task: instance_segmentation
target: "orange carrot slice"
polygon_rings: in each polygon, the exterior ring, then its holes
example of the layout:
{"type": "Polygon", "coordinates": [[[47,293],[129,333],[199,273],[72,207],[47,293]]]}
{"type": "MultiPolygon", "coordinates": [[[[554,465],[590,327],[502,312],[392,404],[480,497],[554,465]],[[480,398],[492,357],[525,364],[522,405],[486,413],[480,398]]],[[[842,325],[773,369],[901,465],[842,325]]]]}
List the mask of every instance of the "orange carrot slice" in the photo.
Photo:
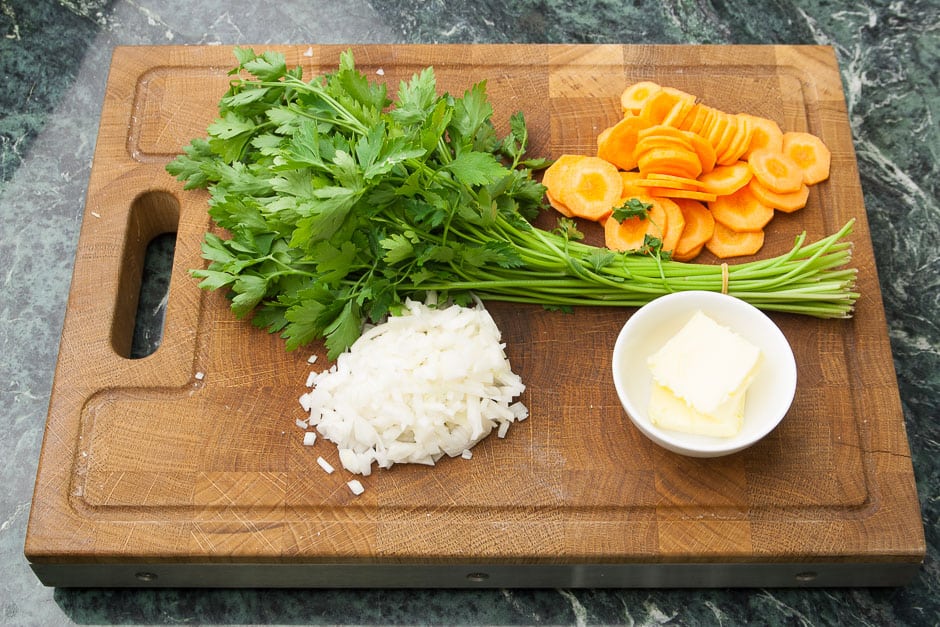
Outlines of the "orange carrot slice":
{"type": "Polygon", "coordinates": [[[717,160],[717,156],[715,150],[707,140],[698,134],[692,133],[691,138],[692,146],[698,156],[702,169],[702,173],[707,173],[712,171],[716,164],[717,160]]]}
{"type": "Polygon", "coordinates": [[[604,222],[605,244],[609,249],[619,251],[629,251],[641,249],[646,235],[661,239],[666,226],[667,216],[663,207],[657,200],[648,196],[636,196],[638,200],[651,205],[646,218],[631,217],[619,223],[613,216],[609,216],[604,222]]]}
{"type": "Polygon", "coordinates": [[[631,112],[634,115],[638,115],[642,109],[647,99],[653,94],[663,89],[659,84],[651,81],[639,81],[626,87],[621,94],[620,99],[622,110],[631,112]]]}
{"type": "Polygon", "coordinates": [[[707,204],[715,220],[733,231],[740,232],[757,231],[762,230],[773,217],[774,213],[773,208],[763,204],[753,195],[748,187],[743,187],[732,194],[719,196],[713,201],[707,204]]]}
{"type": "MultiPolygon", "coordinates": [[[[635,149],[635,156],[638,162],[640,156],[644,153],[657,149],[671,149],[682,150],[690,152],[695,152],[690,139],[678,136],[671,136],[667,134],[646,134],[648,135],[638,137],[635,149]]],[[[661,126],[653,128],[670,128],[661,126]]]]}
{"type": "Polygon", "coordinates": [[[634,116],[630,116],[622,119],[615,125],[604,130],[598,137],[598,145],[597,156],[608,161],[623,170],[630,170],[636,167],[635,149],[639,132],[648,127],[648,123],[644,119],[634,116]]]}
{"type": "Polygon", "coordinates": [[[546,197],[551,207],[557,211],[564,216],[569,218],[573,218],[574,214],[570,210],[570,209],[554,197],[550,191],[546,189],[546,197]]]}
{"type": "Polygon", "coordinates": [[[741,115],[736,115],[737,123],[735,135],[725,153],[720,160],[723,165],[729,165],[741,160],[749,148],[754,129],[749,116],[741,115]]]}
{"type": "Polygon", "coordinates": [[[666,216],[662,237],[662,250],[671,252],[675,249],[683,231],[685,226],[685,218],[678,204],[669,198],[662,197],[657,199],[657,202],[663,209],[666,216]]]}
{"type": "Polygon", "coordinates": [[[724,195],[731,194],[744,187],[753,176],[753,172],[747,162],[739,161],[733,164],[718,166],[708,173],[701,175],[698,180],[702,185],[702,190],[718,195],[724,195]]]}
{"type": "Polygon", "coordinates": [[[701,173],[702,167],[696,152],[674,148],[655,148],[637,156],[639,171],[644,174],[654,172],[689,178],[697,178],[701,173]]]}
{"type": "Polygon", "coordinates": [[[752,231],[736,232],[716,221],[711,238],[706,242],[705,247],[718,258],[727,258],[757,254],[764,242],[764,231],[752,231]]]}
{"type": "Polygon", "coordinates": [[[774,121],[768,118],[747,114],[739,114],[748,119],[753,128],[749,145],[743,156],[746,160],[752,152],[761,149],[769,149],[778,151],[782,150],[782,141],[783,133],[778,124],[774,121]]]}
{"type": "Polygon", "coordinates": [[[717,155],[717,147],[727,127],[729,119],[729,114],[717,109],[712,109],[710,117],[706,121],[706,125],[700,133],[716,150],[717,155]]]}
{"type": "Polygon", "coordinates": [[[702,188],[703,186],[699,179],[685,177],[681,177],[659,173],[649,173],[648,180],[663,181],[668,181],[683,185],[687,188],[690,189],[702,188]]]}
{"type": "Polygon", "coordinates": [[[584,155],[567,154],[563,154],[556,159],[549,167],[544,170],[542,178],[542,183],[547,189],[547,194],[559,204],[563,204],[560,200],[560,191],[567,181],[567,172],[573,164],[584,158],[584,155]]]}
{"type": "Polygon", "coordinates": [[[663,123],[670,126],[677,127],[681,125],[696,103],[695,97],[689,93],[665,86],[664,90],[670,90],[678,97],[676,102],[664,118],[663,123]]]}
{"type": "Polygon", "coordinates": [[[696,133],[701,129],[706,115],[708,111],[708,107],[701,103],[695,103],[688,112],[684,119],[680,122],[679,127],[683,130],[696,133]]]}
{"type": "Polygon", "coordinates": [[[704,204],[696,200],[684,199],[676,199],[675,202],[682,213],[684,220],[684,227],[681,235],[673,251],[672,258],[678,261],[687,261],[696,257],[701,251],[704,244],[711,238],[715,224],[714,218],[704,204]]]}
{"type": "Polygon", "coordinates": [[[809,196],[809,186],[805,184],[802,185],[799,191],[786,194],[779,194],[768,189],[759,182],[756,178],[752,178],[748,184],[748,188],[757,200],[763,204],[786,213],[791,213],[805,207],[809,196]]]}
{"type": "Polygon", "coordinates": [[[708,202],[716,200],[719,197],[714,194],[699,190],[674,189],[662,187],[646,187],[647,191],[651,196],[658,197],[676,199],[680,198],[697,200],[704,202],[708,202]]]}
{"type": "Polygon", "coordinates": [[[621,199],[628,199],[632,197],[641,196],[647,194],[646,189],[641,186],[636,185],[635,182],[643,177],[638,171],[621,171],[620,173],[622,184],[621,199]]]}
{"type": "Polygon", "coordinates": [[[678,190],[687,190],[692,191],[696,188],[686,183],[682,181],[686,180],[691,180],[695,181],[695,179],[685,179],[682,177],[672,177],[668,179],[655,178],[651,176],[648,178],[640,178],[633,181],[633,184],[639,187],[652,188],[658,188],[678,190]]]}
{"type": "Polygon", "coordinates": [[[622,190],[622,180],[616,166],[598,157],[585,156],[573,162],[563,171],[564,179],[559,185],[555,197],[569,209],[574,216],[590,220],[600,221],[606,219],[620,199],[622,190]]]}
{"type": "Polygon", "coordinates": [[[673,251],[672,258],[674,261],[687,262],[692,260],[696,257],[702,252],[704,248],[704,244],[702,244],[684,253],[678,254],[673,251]]]}
{"type": "Polygon", "coordinates": [[[772,191],[779,193],[788,193],[798,191],[803,183],[803,170],[794,160],[785,154],[768,149],[761,149],[751,153],[747,160],[756,178],[766,187],[772,191]]]}
{"type": "Polygon", "coordinates": [[[691,97],[690,95],[672,88],[663,87],[662,89],[650,95],[646,100],[638,115],[646,119],[652,124],[662,124],[673,108],[680,100],[686,97],[691,97]]]}
{"type": "Polygon", "coordinates": [[[691,147],[691,138],[693,134],[678,128],[665,124],[654,124],[645,129],[638,134],[638,139],[641,140],[649,138],[657,139],[662,138],[669,138],[677,140],[681,143],[685,144],[691,147]]]}
{"type": "Polygon", "coordinates": [[[782,141],[782,151],[797,163],[803,172],[803,184],[812,185],[821,182],[829,177],[831,157],[831,152],[820,138],[812,134],[804,132],[788,132],[783,134],[782,141]]]}
{"type": "Polygon", "coordinates": [[[719,139],[714,147],[716,155],[716,161],[720,164],[727,163],[728,156],[727,153],[738,132],[738,119],[736,115],[726,114],[726,123],[719,139]]]}

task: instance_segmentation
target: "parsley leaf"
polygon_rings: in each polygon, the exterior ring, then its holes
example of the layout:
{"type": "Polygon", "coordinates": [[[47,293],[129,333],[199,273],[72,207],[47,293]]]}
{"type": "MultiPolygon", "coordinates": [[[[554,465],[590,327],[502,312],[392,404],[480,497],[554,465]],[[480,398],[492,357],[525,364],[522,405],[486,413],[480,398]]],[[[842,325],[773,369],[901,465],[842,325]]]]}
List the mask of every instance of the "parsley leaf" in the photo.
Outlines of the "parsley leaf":
{"type": "Polygon", "coordinates": [[[630,198],[619,207],[615,208],[612,215],[619,223],[632,217],[638,217],[641,219],[647,219],[648,213],[652,206],[652,203],[645,203],[636,198],[630,198]]]}
{"type": "Polygon", "coordinates": [[[344,305],[337,317],[324,329],[329,359],[335,359],[357,339],[361,333],[362,322],[359,307],[354,300],[349,300],[344,305]]]}
{"type": "Polygon", "coordinates": [[[461,182],[468,186],[486,185],[497,181],[507,175],[506,168],[498,162],[492,154],[479,152],[463,152],[445,167],[461,182]]]}

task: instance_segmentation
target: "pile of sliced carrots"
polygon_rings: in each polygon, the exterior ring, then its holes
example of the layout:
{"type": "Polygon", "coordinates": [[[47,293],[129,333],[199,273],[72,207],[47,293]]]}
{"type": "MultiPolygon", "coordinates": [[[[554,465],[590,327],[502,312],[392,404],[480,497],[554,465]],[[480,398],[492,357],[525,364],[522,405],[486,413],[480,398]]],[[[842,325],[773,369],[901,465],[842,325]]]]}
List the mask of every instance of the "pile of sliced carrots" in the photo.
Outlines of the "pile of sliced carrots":
{"type": "Polygon", "coordinates": [[[793,212],[806,206],[810,186],[829,178],[831,152],[817,136],[806,132],[783,132],[775,120],[745,113],[728,113],[706,105],[687,92],[645,80],[628,86],[621,94],[622,120],[598,134],[596,155],[562,155],[543,174],[549,203],[565,216],[582,218],[603,223],[607,247],[616,250],[641,249],[646,234],[663,240],[662,250],[671,252],[673,260],[691,261],[705,248],[720,259],[755,254],[763,245],[765,228],[777,211],[793,212]],[[611,216],[613,209],[632,197],[652,205],[647,219],[632,217],[620,222],[611,216]]]}

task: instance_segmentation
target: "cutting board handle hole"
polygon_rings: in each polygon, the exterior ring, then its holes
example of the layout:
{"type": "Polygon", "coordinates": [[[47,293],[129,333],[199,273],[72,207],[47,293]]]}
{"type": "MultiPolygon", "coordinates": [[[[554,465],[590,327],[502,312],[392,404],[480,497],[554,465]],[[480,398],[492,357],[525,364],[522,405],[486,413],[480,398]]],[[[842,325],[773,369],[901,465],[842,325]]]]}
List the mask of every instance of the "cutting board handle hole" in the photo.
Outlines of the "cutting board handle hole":
{"type": "Polygon", "coordinates": [[[162,343],[169,290],[169,283],[174,256],[176,240],[176,232],[157,235],[147,244],[144,259],[130,352],[130,358],[136,359],[148,356],[157,350],[162,343]]]}
{"type": "Polygon", "coordinates": [[[180,212],[180,205],[176,197],[166,191],[148,191],[136,197],[132,203],[129,220],[112,334],[112,346],[120,356],[132,359],[144,358],[154,353],[162,343],[180,212]]]}

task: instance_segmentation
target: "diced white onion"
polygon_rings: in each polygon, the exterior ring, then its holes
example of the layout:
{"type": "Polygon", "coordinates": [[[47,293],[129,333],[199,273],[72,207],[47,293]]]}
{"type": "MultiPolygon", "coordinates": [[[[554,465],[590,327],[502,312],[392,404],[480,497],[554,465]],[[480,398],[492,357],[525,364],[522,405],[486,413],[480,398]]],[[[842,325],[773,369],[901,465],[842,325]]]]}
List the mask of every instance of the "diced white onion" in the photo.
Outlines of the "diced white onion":
{"type": "Polygon", "coordinates": [[[323,470],[329,474],[332,474],[334,471],[334,467],[322,457],[318,457],[316,461],[323,470]]]}
{"type": "Polygon", "coordinates": [[[347,482],[349,488],[356,496],[360,495],[364,492],[364,488],[360,481],[354,479],[347,482]]]}
{"type": "Polygon", "coordinates": [[[505,437],[511,423],[526,419],[528,413],[523,403],[514,400],[526,389],[519,376],[512,372],[495,322],[480,302],[474,307],[449,306],[441,309],[408,300],[402,314],[365,329],[360,338],[325,371],[311,374],[306,383],[313,389],[299,398],[303,409],[311,414],[309,421],[325,437],[337,445],[342,466],[353,474],[370,475],[373,463],[387,469],[397,463],[434,464],[442,455],[467,457],[470,449],[497,428],[498,437],[505,437]]]}
{"type": "Polygon", "coordinates": [[[303,443],[306,446],[312,446],[316,441],[316,432],[312,431],[304,432],[303,443]]]}

